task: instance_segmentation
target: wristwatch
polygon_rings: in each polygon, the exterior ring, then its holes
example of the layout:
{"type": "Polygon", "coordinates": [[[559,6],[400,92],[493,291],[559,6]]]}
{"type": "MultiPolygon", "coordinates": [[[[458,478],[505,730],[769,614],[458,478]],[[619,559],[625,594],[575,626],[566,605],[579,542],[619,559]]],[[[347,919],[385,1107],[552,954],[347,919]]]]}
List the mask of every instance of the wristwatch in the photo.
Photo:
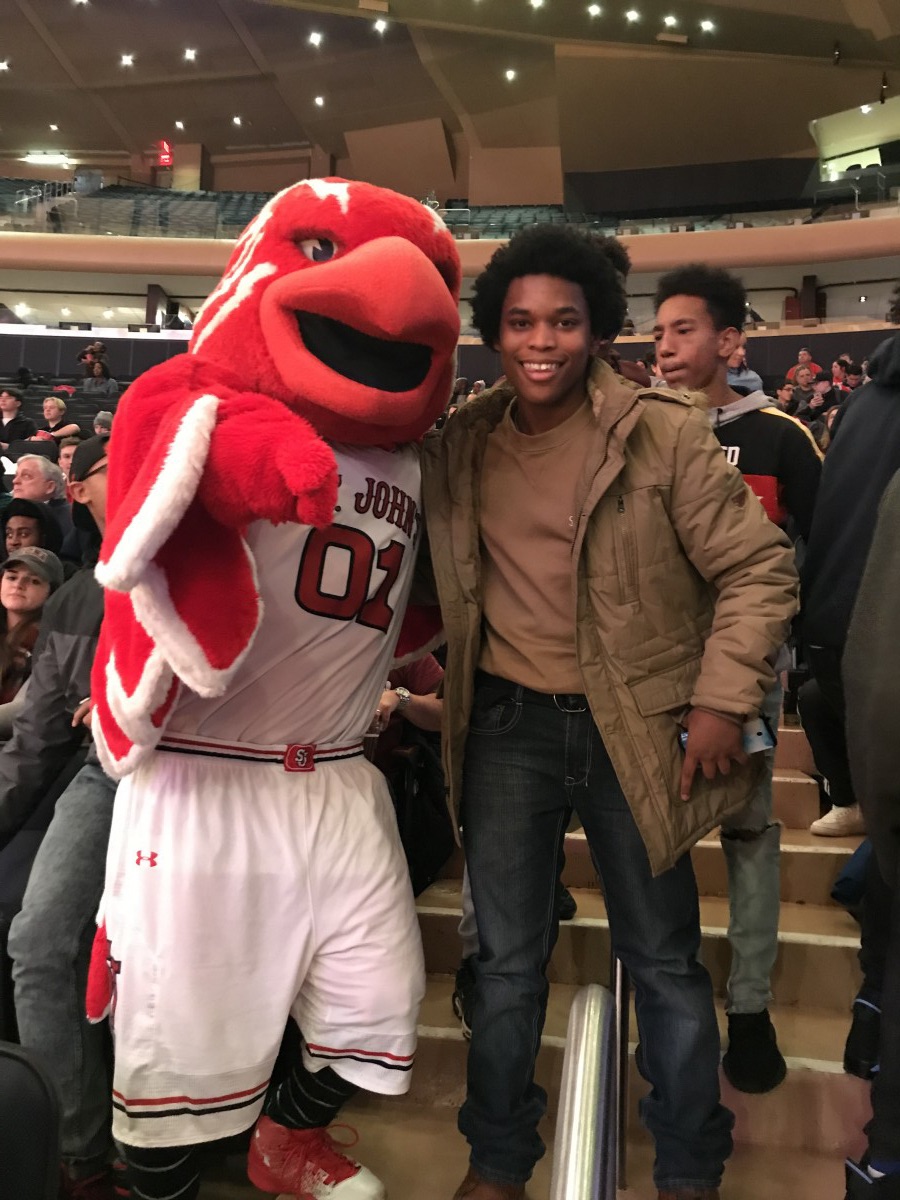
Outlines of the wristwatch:
{"type": "Polygon", "coordinates": [[[410,703],[411,695],[408,689],[402,686],[394,689],[395,693],[399,699],[398,708],[401,709],[405,708],[410,703]]]}

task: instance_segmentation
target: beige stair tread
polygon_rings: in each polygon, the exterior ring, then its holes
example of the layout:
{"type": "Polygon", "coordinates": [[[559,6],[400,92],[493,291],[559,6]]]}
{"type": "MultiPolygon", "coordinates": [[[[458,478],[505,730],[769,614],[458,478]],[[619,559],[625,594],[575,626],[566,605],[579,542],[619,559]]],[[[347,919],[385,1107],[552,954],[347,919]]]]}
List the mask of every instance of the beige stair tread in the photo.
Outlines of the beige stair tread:
{"type": "MultiPolygon", "coordinates": [[[[779,941],[856,947],[859,941],[859,928],[851,916],[837,906],[822,906],[782,902],[779,926],[779,941]]],[[[417,898],[417,909],[420,915],[445,915],[461,912],[461,881],[457,879],[440,879],[433,884],[417,898]]],[[[586,889],[574,889],[572,893],[578,903],[578,915],[565,925],[577,927],[609,927],[603,897],[597,892],[586,889]]],[[[701,929],[709,936],[725,936],[729,917],[728,899],[724,897],[700,896],[701,929]]]]}
{"type": "MultiPolygon", "coordinates": [[[[841,1072],[843,1049],[850,1023],[850,1013],[773,1005],[769,1011],[778,1036],[779,1045],[790,1067],[841,1072]]],[[[432,975],[427,978],[425,998],[420,1011],[419,1037],[462,1038],[461,1028],[452,1010],[451,1000],[455,979],[448,975],[432,975]]],[[[564,1046],[570,1008],[578,989],[577,985],[550,983],[547,1016],[544,1029],[544,1040],[547,1045],[564,1046]]],[[[726,1040],[727,1022],[723,1001],[717,998],[716,1009],[724,1046],[726,1040]]],[[[636,1039],[636,1028],[632,1014],[630,1036],[632,1044],[636,1039]]]]}
{"type": "MultiPolygon", "coordinates": [[[[452,1107],[423,1107],[397,1102],[369,1104],[366,1100],[350,1102],[342,1115],[359,1133],[360,1143],[353,1152],[385,1182],[389,1200],[449,1200],[467,1170],[468,1147],[456,1129],[456,1110],[452,1107]]],[[[843,1195],[843,1166],[840,1156],[738,1146],[726,1167],[723,1195],[732,1200],[834,1200],[843,1195]]],[[[629,1200],[656,1200],[656,1190],[652,1183],[653,1148],[647,1139],[639,1138],[628,1143],[628,1188],[618,1195],[629,1200]]],[[[256,1200],[263,1196],[244,1179],[242,1161],[236,1157],[203,1184],[200,1200],[256,1200]]],[[[552,1165],[550,1152],[538,1164],[527,1192],[528,1200],[549,1200],[552,1165]]],[[[545,1140],[551,1142],[552,1130],[548,1121],[542,1130],[545,1140]]]]}
{"type": "MultiPolygon", "coordinates": [[[[852,854],[864,840],[862,836],[834,837],[817,836],[806,830],[783,828],[781,835],[782,852],[813,853],[839,853],[843,855],[852,854]]],[[[706,835],[695,844],[701,847],[720,847],[719,833],[717,828],[706,835]]],[[[571,842],[585,843],[586,838],[583,830],[575,830],[566,834],[566,846],[571,842]]]]}

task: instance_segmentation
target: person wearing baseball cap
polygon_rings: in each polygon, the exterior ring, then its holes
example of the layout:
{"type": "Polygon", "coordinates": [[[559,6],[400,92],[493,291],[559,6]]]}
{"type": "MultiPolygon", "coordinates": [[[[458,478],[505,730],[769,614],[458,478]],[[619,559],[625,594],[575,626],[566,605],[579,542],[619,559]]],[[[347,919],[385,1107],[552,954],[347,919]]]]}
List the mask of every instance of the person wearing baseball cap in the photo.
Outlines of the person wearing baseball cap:
{"type": "MultiPolygon", "coordinates": [[[[37,639],[43,607],[49,597],[64,581],[63,565],[55,554],[41,546],[21,546],[0,565],[0,713],[18,694],[31,673],[31,652],[37,639]]],[[[0,729],[8,736],[12,713],[9,718],[0,720],[0,729]]]]}
{"type": "Polygon", "coordinates": [[[76,529],[84,533],[96,535],[102,532],[106,501],[106,482],[108,434],[102,434],[85,440],[75,449],[69,473],[69,491],[72,501],[72,519],[76,529]]]}

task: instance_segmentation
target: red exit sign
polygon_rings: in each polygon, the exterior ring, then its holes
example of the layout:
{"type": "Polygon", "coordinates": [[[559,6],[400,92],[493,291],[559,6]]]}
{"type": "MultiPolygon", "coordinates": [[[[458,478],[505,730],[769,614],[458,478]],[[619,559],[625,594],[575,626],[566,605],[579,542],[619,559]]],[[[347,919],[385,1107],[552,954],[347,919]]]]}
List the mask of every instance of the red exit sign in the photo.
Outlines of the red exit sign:
{"type": "Polygon", "coordinates": [[[171,146],[169,142],[165,140],[161,140],[158,144],[158,167],[172,167],[173,163],[173,156],[171,146]]]}

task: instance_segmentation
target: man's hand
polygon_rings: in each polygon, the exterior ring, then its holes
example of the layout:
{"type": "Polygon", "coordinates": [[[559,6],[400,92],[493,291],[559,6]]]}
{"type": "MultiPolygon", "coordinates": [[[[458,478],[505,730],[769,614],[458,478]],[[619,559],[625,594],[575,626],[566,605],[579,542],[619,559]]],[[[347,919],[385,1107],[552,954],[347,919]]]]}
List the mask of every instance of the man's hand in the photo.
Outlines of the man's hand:
{"type": "Polygon", "coordinates": [[[386,729],[393,714],[399,706],[400,698],[394,690],[387,688],[383,693],[378,705],[374,718],[368,732],[372,734],[379,734],[386,729]]]}
{"type": "Polygon", "coordinates": [[[744,765],[749,759],[743,749],[741,726],[726,718],[698,709],[692,709],[684,721],[688,734],[680,783],[680,793],[682,801],[689,801],[694,777],[698,768],[702,769],[704,776],[711,781],[717,773],[727,776],[730,772],[732,761],[744,765]]]}
{"type": "Polygon", "coordinates": [[[92,713],[92,702],[91,697],[87,697],[79,703],[72,717],[72,726],[76,727],[80,724],[84,724],[86,727],[91,728],[92,713]]]}

